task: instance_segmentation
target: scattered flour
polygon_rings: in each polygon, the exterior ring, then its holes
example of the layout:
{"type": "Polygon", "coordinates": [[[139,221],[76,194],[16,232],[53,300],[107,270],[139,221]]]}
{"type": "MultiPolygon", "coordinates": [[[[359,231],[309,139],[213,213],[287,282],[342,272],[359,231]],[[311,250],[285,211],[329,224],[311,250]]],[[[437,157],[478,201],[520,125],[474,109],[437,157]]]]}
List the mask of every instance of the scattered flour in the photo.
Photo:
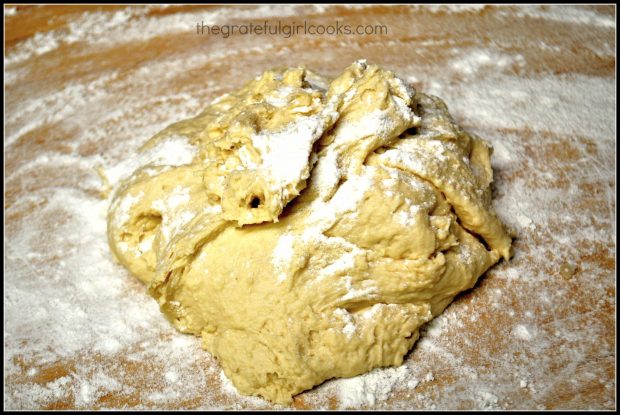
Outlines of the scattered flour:
{"type": "Polygon", "coordinates": [[[397,368],[391,368],[379,370],[374,370],[364,375],[353,378],[345,379],[339,379],[333,382],[339,386],[338,397],[342,406],[346,408],[366,406],[373,406],[379,401],[386,400],[391,394],[396,387],[404,381],[408,373],[407,366],[404,365],[397,368]]]}
{"type": "Polygon", "coordinates": [[[523,325],[518,325],[514,328],[513,332],[514,336],[522,340],[529,341],[533,339],[533,335],[527,327],[523,325]]]}
{"type": "Polygon", "coordinates": [[[188,142],[186,138],[182,137],[171,137],[164,140],[149,150],[134,157],[129,157],[123,160],[119,163],[106,169],[105,174],[111,185],[115,185],[133,173],[138,168],[150,164],[157,166],[177,166],[190,163],[196,154],[197,149],[188,142]]]}
{"type": "MultiPolygon", "coordinates": [[[[200,347],[198,339],[174,331],[142,287],[111,259],[105,236],[107,202],[96,197],[103,186],[94,169],[102,165],[110,182],[118,182],[142,162],[128,156],[163,126],[196,113],[222,90],[208,79],[197,90],[168,88],[165,94],[153,87],[154,79],[163,84],[204,68],[207,63],[247,53],[293,55],[299,51],[285,45],[263,44],[265,39],[249,39],[243,51],[216,42],[201,49],[158,58],[125,71],[102,71],[95,77],[76,75],[66,82],[37,82],[30,77],[30,62],[54,59],[63,48],[77,57],[130,42],[148,42],[161,36],[192,31],[198,18],[208,24],[227,22],[233,15],[225,8],[200,13],[148,14],[164,6],[122,9],[111,13],[92,12],[73,17],[68,27],[37,34],[8,48],[5,55],[5,129],[6,187],[14,192],[5,194],[5,408],[34,409],[69,400],[77,409],[92,409],[107,396],[127,397],[138,403],[135,409],[153,409],[195,400],[199,409],[220,408],[221,392],[234,398],[233,408],[268,407],[262,399],[241,397],[224,375],[220,375],[221,391],[210,387],[217,364],[200,347]],[[49,127],[63,145],[52,150],[24,144],[49,127]],[[73,179],[46,177],[54,166],[73,179]]],[[[515,71],[529,68],[525,58],[502,51],[499,43],[484,49],[460,47],[437,69],[424,54],[415,64],[392,62],[397,71],[413,82],[427,82],[422,90],[443,96],[457,120],[475,120],[475,132],[494,143],[493,163],[497,169],[494,205],[502,220],[541,246],[562,246],[561,258],[546,259],[547,250],[534,247],[530,254],[520,245],[510,267],[499,267],[483,284],[506,280],[528,294],[514,299],[514,303],[482,286],[473,298],[455,304],[426,328],[406,366],[376,370],[356,378],[332,380],[303,395],[318,407],[326,407],[326,396],[336,396],[342,408],[379,407],[397,393],[409,393],[420,409],[453,408],[464,402],[478,409],[505,408],[505,398],[518,386],[529,394],[516,407],[534,408],[553,392],[553,386],[571,376],[578,383],[586,381],[580,370],[590,350],[607,350],[599,341],[606,326],[585,319],[589,316],[554,317],[571,287],[553,285],[549,275],[538,268],[544,260],[559,265],[565,257],[576,258],[609,250],[601,241],[615,241],[615,181],[601,195],[601,203],[583,219],[574,213],[582,190],[575,185],[569,190],[533,187],[531,178],[550,182],[565,165],[535,167],[522,131],[534,132],[544,148],[546,133],[579,137],[567,142],[584,156],[560,174],[569,181],[594,184],[612,179],[615,157],[615,79],[584,75],[541,73],[521,77],[515,71]],[[489,308],[485,301],[496,301],[500,306],[494,313],[510,315],[509,321],[526,321],[507,330],[508,338],[490,337],[476,323],[489,308]],[[492,352],[493,374],[474,364],[463,350],[488,353],[485,343],[507,351],[505,356],[492,352]],[[432,386],[443,378],[434,363],[458,380],[441,393],[432,386]],[[473,335],[463,333],[456,322],[466,320],[478,331],[473,335]],[[549,221],[564,221],[561,233],[550,233],[549,221]],[[582,137],[592,142],[593,152],[585,152],[582,137]],[[566,363],[562,370],[550,374],[558,361],[566,363]],[[524,169],[529,176],[505,177],[524,169]],[[534,311],[531,320],[521,320],[528,310],[534,311]],[[574,247],[575,238],[585,243],[585,248],[574,247]],[[451,81],[459,74],[462,84],[451,81]]],[[[591,30],[615,30],[615,19],[578,6],[524,6],[440,5],[412,7],[438,14],[488,13],[513,19],[517,17],[570,24],[591,30]]],[[[301,11],[327,15],[341,6],[263,6],[235,9],[235,19],[298,16],[301,11]]],[[[181,137],[150,153],[153,162],[185,164],[195,152],[181,137]]],[[[610,301],[606,292],[616,290],[593,265],[583,264],[588,279],[578,281],[601,305],[610,301]]],[[[334,186],[339,167],[329,155],[320,160],[312,175],[326,190],[334,186]]],[[[351,211],[351,196],[370,183],[350,183],[351,189],[325,204],[333,213],[351,211]]],[[[615,391],[615,385],[599,367],[590,367],[589,379],[607,381],[606,388],[615,391]]],[[[344,272],[357,253],[351,252],[324,273],[344,272]]],[[[544,52],[562,53],[562,49],[542,39],[531,47],[544,52]]],[[[293,253],[291,240],[280,241],[279,256],[285,260],[293,253]]],[[[613,44],[601,44],[595,52],[615,57],[613,44]]],[[[420,51],[437,46],[437,40],[419,41],[420,51]]],[[[5,7],[5,19],[23,13],[15,7],[5,7]]],[[[353,12],[381,6],[345,6],[353,12]]],[[[355,326],[345,321],[345,333],[354,332],[355,326]]],[[[366,312],[368,318],[379,309],[379,304],[366,312]]],[[[383,39],[381,47],[399,46],[383,39]]]]}

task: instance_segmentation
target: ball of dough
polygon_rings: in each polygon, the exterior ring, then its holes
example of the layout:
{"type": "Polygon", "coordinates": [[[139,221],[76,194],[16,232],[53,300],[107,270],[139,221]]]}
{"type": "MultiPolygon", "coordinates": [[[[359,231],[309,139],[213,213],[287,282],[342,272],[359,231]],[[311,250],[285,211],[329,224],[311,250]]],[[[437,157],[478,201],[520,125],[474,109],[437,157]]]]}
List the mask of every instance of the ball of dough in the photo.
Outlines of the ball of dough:
{"type": "Polygon", "coordinates": [[[172,140],[185,140],[196,151],[190,163],[146,164],[118,186],[109,209],[108,240],[115,257],[145,284],[169,320],[181,331],[201,336],[205,348],[219,360],[224,371],[241,393],[261,396],[278,403],[290,403],[294,395],[333,377],[351,377],[381,366],[398,365],[419,336],[420,327],[442,311],[459,292],[473,287],[478,277],[501,258],[510,259],[511,237],[491,209],[491,148],[485,141],[459,128],[440,99],[417,92],[388,70],[358,60],[332,81],[302,68],[267,71],[241,88],[216,100],[198,116],[174,124],[152,138],[142,151],[172,140]]]}

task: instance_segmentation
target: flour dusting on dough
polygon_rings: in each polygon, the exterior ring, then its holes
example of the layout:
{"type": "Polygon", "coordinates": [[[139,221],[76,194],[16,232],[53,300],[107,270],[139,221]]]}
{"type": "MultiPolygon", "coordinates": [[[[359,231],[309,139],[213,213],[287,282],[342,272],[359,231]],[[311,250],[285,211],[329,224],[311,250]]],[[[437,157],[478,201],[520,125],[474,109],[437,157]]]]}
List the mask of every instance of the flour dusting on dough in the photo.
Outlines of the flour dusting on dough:
{"type": "Polygon", "coordinates": [[[308,87],[307,77],[321,77],[305,69],[296,68],[268,71],[208,107],[195,118],[178,122],[154,137],[146,147],[159,145],[182,130],[198,150],[190,164],[163,166],[154,176],[139,169],[119,185],[109,215],[108,239],[115,257],[143,282],[169,319],[180,331],[201,336],[204,347],[217,357],[227,375],[242,394],[261,396],[278,403],[290,403],[293,396],[330,378],[356,375],[383,366],[398,365],[418,337],[421,326],[442,311],[458,292],[471,288],[479,276],[501,258],[509,259],[511,238],[491,209],[489,184],[492,180],[489,145],[461,129],[453,120],[441,99],[416,92],[391,72],[361,60],[353,63],[324,89],[308,87]],[[222,207],[207,213],[204,206],[222,207]],[[388,305],[374,310],[376,304],[388,305]]]}
{"type": "MultiPolygon", "coordinates": [[[[341,409],[345,400],[354,408],[397,409],[517,409],[582,407],[593,391],[601,394],[591,408],[614,409],[614,342],[604,335],[614,326],[615,142],[614,13],[603,6],[393,6],[400,11],[386,16],[384,5],[346,6],[353,19],[378,19],[415,37],[355,40],[330,37],[308,49],[294,38],[239,37],[187,44],[188,25],[196,14],[170,5],[68,14],[67,25],[7,45],[5,64],[6,123],[5,386],[5,407],[26,410],[45,407],[175,409],[190,403],[197,409],[244,409],[277,408],[261,400],[220,388],[218,363],[199,347],[199,340],[175,331],[140,286],[112,261],[105,243],[105,203],[99,203],[101,181],[93,169],[102,165],[107,172],[135,155],[147,139],[168,124],[195,115],[211,100],[248,77],[248,69],[305,62],[334,74],[346,61],[364,55],[376,57],[423,91],[442,96],[457,120],[494,144],[494,207],[503,220],[519,231],[515,258],[507,265],[496,266],[478,286],[430,323],[441,320],[434,337],[424,333],[407,360],[406,377],[365,375],[330,381],[297,397],[296,408],[341,409]],[[139,49],[111,71],[107,65],[88,66],[97,59],[124,53],[137,45],[139,49]],[[536,331],[536,341],[515,341],[513,330],[518,323],[536,331]],[[554,273],[569,259],[581,268],[569,281],[554,273]],[[484,27],[495,41],[485,43],[471,27],[484,27]],[[361,392],[359,377],[372,385],[361,392]],[[463,32],[458,39],[449,34],[455,27],[463,32]],[[436,381],[422,381],[431,369],[436,381]],[[163,51],[155,56],[148,52],[155,45],[163,51]],[[164,375],[170,372],[178,373],[178,382],[164,375]],[[522,228],[520,214],[532,221],[522,228]],[[575,313],[574,300],[585,313],[575,313]],[[558,402],[558,389],[568,393],[558,402]],[[576,40],[581,48],[570,50],[576,40]]],[[[216,23],[239,20],[312,14],[323,20],[339,18],[342,6],[270,6],[200,10],[200,17],[216,23]]],[[[31,12],[19,6],[6,8],[7,25],[31,12]]],[[[359,315],[373,318],[386,305],[376,304],[359,315]]],[[[392,375],[392,367],[375,371],[392,375]]],[[[321,79],[308,80],[318,88],[321,79]]]]}

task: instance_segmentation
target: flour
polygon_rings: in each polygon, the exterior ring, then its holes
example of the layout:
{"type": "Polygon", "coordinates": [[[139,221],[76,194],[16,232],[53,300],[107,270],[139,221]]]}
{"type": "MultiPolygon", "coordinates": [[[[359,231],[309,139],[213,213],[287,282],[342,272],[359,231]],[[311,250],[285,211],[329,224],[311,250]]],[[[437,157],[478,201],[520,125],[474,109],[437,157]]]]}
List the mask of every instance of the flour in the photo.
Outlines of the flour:
{"type": "Polygon", "coordinates": [[[474,77],[482,71],[487,71],[491,72],[499,70],[503,72],[511,67],[516,67],[521,68],[525,66],[525,58],[521,55],[512,55],[490,52],[485,49],[480,49],[472,48],[463,56],[462,51],[458,50],[459,55],[450,62],[451,69],[466,79],[474,77]]]}
{"type": "Polygon", "coordinates": [[[388,398],[397,384],[403,381],[407,374],[407,366],[402,366],[395,369],[385,369],[380,371],[376,370],[370,372],[364,376],[342,381],[339,397],[341,404],[345,407],[354,407],[366,405],[374,405],[379,400],[384,400],[388,398]]]}
{"type": "Polygon", "coordinates": [[[230,379],[226,376],[223,370],[220,373],[219,377],[222,387],[223,391],[228,394],[234,395],[238,395],[238,393],[234,385],[230,379]]]}
{"type": "MultiPolygon", "coordinates": [[[[39,272],[37,262],[24,262],[19,255],[20,243],[35,246],[29,241],[38,236],[30,231],[24,232],[7,254],[7,263],[21,266],[20,279],[5,281],[9,295],[5,297],[8,334],[6,338],[10,343],[24,341],[29,344],[27,355],[23,349],[5,348],[7,362],[13,362],[13,357],[18,356],[22,359],[34,359],[43,367],[51,365],[59,358],[69,358],[76,362],[76,372],[42,386],[23,384],[24,389],[40,406],[64,393],[65,387],[76,388],[76,406],[84,407],[105,394],[121,390],[120,381],[109,376],[105,356],[112,356],[122,350],[129,352],[128,346],[149,339],[164,348],[168,344],[172,368],[184,364],[177,360],[187,348],[160,339],[162,332],[174,338],[177,334],[161,316],[156,304],[144,297],[136,300],[132,291],[141,288],[134,286],[127,292],[127,276],[121,268],[113,263],[105,242],[105,201],[97,202],[73,190],[57,190],[53,193],[40,195],[46,198],[45,207],[35,216],[29,215],[34,231],[45,226],[51,215],[59,217],[69,214],[72,219],[50,231],[49,243],[41,245],[43,258],[52,257],[65,250],[62,262],[52,260],[46,273],[50,282],[45,286],[30,285],[38,281],[31,276],[39,272]],[[88,351],[103,355],[101,366],[95,366],[84,373],[79,366],[80,354],[88,351]],[[33,311],[28,318],[19,311],[24,309],[33,311]],[[41,324],[53,318],[55,324],[41,324]]],[[[10,364],[5,373],[10,375],[19,369],[10,364]]],[[[29,370],[30,376],[35,377],[38,371],[29,370]]],[[[192,345],[198,347],[193,338],[192,345]]]]}
{"type": "Polygon", "coordinates": [[[291,123],[281,131],[258,134],[252,137],[252,142],[255,148],[259,150],[262,162],[258,167],[264,176],[269,180],[272,191],[283,190],[283,198],[288,199],[289,195],[286,187],[292,184],[300,178],[305,179],[310,172],[303,174],[308,168],[308,162],[314,142],[324,133],[324,123],[320,116],[307,117],[302,115],[295,122],[291,123]]]}
{"type": "MultiPolygon", "coordinates": [[[[210,12],[190,13],[178,13],[160,16],[148,17],[149,10],[157,10],[161,6],[147,6],[136,8],[126,8],[109,14],[101,12],[84,13],[69,23],[66,29],[49,31],[42,34],[38,33],[31,39],[26,40],[21,46],[20,50],[12,53],[5,59],[5,63],[10,64],[22,63],[28,59],[46,54],[64,45],[70,45],[80,42],[97,47],[111,47],[123,42],[146,42],[156,37],[174,33],[184,32],[195,33],[197,21],[206,25],[225,24],[231,16],[225,9],[216,9],[210,12]]],[[[259,12],[265,17],[272,15],[283,17],[297,15],[300,6],[286,5],[277,8],[271,5],[263,5],[254,10],[250,9],[246,11],[235,10],[235,18],[241,19],[254,18],[259,12]]]]}
{"type": "Polygon", "coordinates": [[[416,217],[418,213],[422,211],[421,206],[408,204],[406,208],[397,213],[396,216],[397,220],[404,226],[411,227],[416,223],[416,217]]]}
{"type": "Polygon", "coordinates": [[[171,193],[164,199],[160,199],[153,201],[152,206],[156,211],[160,212],[162,217],[161,230],[165,242],[169,241],[172,235],[174,235],[182,229],[184,225],[191,221],[197,214],[197,212],[188,211],[184,211],[177,215],[174,214],[175,209],[179,206],[185,205],[190,199],[189,188],[187,187],[183,187],[179,185],[171,191],[171,193]]]}
{"type": "Polygon", "coordinates": [[[293,258],[294,254],[294,246],[293,246],[295,239],[293,235],[289,234],[285,234],[280,237],[276,246],[273,252],[273,258],[272,260],[276,269],[280,270],[280,274],[278,276],[278,282],[284,281],[287,277],[287,270],[286,268],[293,258]]]}
{"type": "Polygon", "coordinates": [[[52,124],[67,118],[72,114],[92,103],[103,100],[106,95],[104,91],[107,86],[117,78],[118,74],[113,71],[87,83],[71,82],[58,91],[42,91],[47,93],[37,99],[26,99],[17,103],[14,112],[6,118],[7,124],[22,126],[6,136],[4,144],[5,148],[24,135],[47,123],[52,124]]]}
{"type": "Polygon", "coordinates": [[[343,174],[340,168],[337,153],[333,151],[328,151],[324,157],[318,159],[311,174],[311,179],[313,187],[317,190],[322,200],[324,201],[331,196],[339,181],[343,174]]]}
{"type": "Polygon", "coordinates": [[[583,136],[609,137],[615,128],[614,123],[609,123],[613,116],[615,99],[604,92],[615,85],[613,80],[577,75],[560,75],[552,78],[535,76],[527,79],[521,79],[511,76],[495,75],[491,78],[471,83],[471,88],[464,89],[455,95],[453,103],[450,107],[457,117],[473,105],[482,107],[476,114],[477,121],[488,127],[519,129],[525,127],[539,131],[548,131],[558,134],[573,134],[583,136]],[[576,108],[591,108],[595,105],[600,107],[600,111],[580,111],[576,108]],[[505,91],[512,91],[514,98],[504,99],[505,91]]]}
{"type": "Polygon", "coordinates": [[[533,339],[533,335],[527,327],[523,325],[517,325],[513,331],[513,334],[516,338],[527,341],[531,341],[533,339]]]}
{"type": "Polygon", "coordinates": [[[319,279],[340,274],[345,272],[350,269],[354,267],[355,262],[355,258],[360,254],[360,249],[347,252],[344,254],[337,260],[328,265],[319,272],[318,279],[319,279]]]}
{"type": "MultiPolygon", "coordinates": [[[[99,398],[111,393],[139,395],[143,405],[186,396],[192,392],[166,378],[161,379],[148,375],[144,378],[151,389],[140,392],[126,383],[126,369],[112,362],[111,357],[121,352],[129,362],[157,361],[157,366],[172,368],[189,383],[204,383],[205,370],[189,356],[201,353],[198,339],[177,333],[163,318],[156,304],[143,294],[144,288],[132,282],[130,276],[112,261],[105,235],[107,202],[97,198],[103,184],[94,169],[102,165],[109,181],[114,184],[131,174],[136,167],[145,163],[178,165],[190,162],[196,151],[185,139],[172,137],[144,154],[142,158],[126,157],[126,153],[115,153],[123,157],[121,162],[110,162],[109,156],[54,153],[40,153],[8,175],[9,181],[25,177],[35,182],[38,169],[50,166],[85,175],[80,190],[60,187],[39,190],[20,199],[6,209],[8,216],[25,211],[28,227],[13,228],[11,243],[4,260],[14,276],[5,280],[5,330],[6,376],[12,377],[20,371],[19,362],[53,368],[59,359],[70,359],[76,367],[69,374],[43,383],[38,379],[39,369],[32,367],[26,370],[33,383],[17,384],[12,395],[38,406],[44,406],[70,393],[74,395],[77,408],[91,407],[99,398]],[[86,366],[82,363],[92,353],[101,354],[100,364],[86,366]],[[46,238],[41,240],[40,229],[47,229],[46,238]],[[165,361],[157,360],[158,353],[168,356],[165,361]],[[27,317],[20,310],[32,310],[27,317]],[[35,212],[31,206],[39,206],[35,212]]],[[[107,87],[117,76],[114,72],[86,83],[76,82],[57,92],[30,97],[8,115],[8,136],[4,148],[10,148],[20,138],[47,123],[67,120],[67,125],[83,122],[78,144],[95,141],[101,133],[117,135],[119,143],[136,148],[159,129],[191,107],[168,109],[165,120],[157,120],[158,105],[184,102],[192,97],[175,94],[151,107],[150,117],[141,120],[152,125],[136,129],[131,126],[131,121],[115,125],[112,130],[106,124],[109,114],[92,125],[86,113],[93,100],[105,100],[114,90],[107,87]]]]}
{"type": "MultiPolygon", "coordinates": [[[[614,41],[585,35],[615,30],[614,17],[578,6],[412,6],[411,11],[437,17],[455,15],[462,21],[484,10],[488,18],[504,18],[505,26],[555,22],[571,29],[566,44],[541,37],[523,44],[515,38],[469,47],[469,39],[426,38],[423,32],[415,42],[416,58],[403,61],[400,53],[413,44],[387,38],[362,44],[350,39],[317,44],[317,51],[300,51],[296,45],[262,37],[246,37],[243,44],[204,42],[118,70],[78,71],[73,63],[66,78],[42,79],[42,62],[62,63],[65,57],[82,57],[117,47],[151,47],[147,42],[194,31],[197,18],[209,23],[269,17],[293,17],[307,11],[322,20],[344,7],[357,19],[370,19],[362,14],[376,9],[371,19],[388,18],[384,6],[268,6],[157,16],[160,6],[85,13],[71,18],[69,26],[38,34],[8,47],[5,56],[6,113],[5,118],[6,199],[5,204],[5,407],[27,410],[66,401],[80,409],[119,406],[105,396],[136,403],[134,409],[177,409],[193,401],[198,409],[268,407],[263,400],[244,397],[218,383],[217,364],[200,347],[198,339],[175,332],[140,285],[111,259],[105,236],[106,202],[98,198],[102,184],[94,169],[101,165],[112,182],[131,174],[132,165],[123,163],[151,136],[170,123],[195,114],[223,90],[214,80],[218,71],[231,70],[225,81],[248,78],[248,67],[224,66],[225,59],[268,65],[262,56],[313,61],[319,56],[329,70],[345,54],[362,55],[377,48],[397,73],[445,99],[457,121],[494,144],[494,206],[502,220],[516,229],[520,239],[513,262],[488,274],[476,288],[451,306],[423,335],[402,368],[381,369],[355,378],[330,381],[301,396],[307,404],[328,409],[330,396],[349,408],[386,406],[394,409],[537,408],[569,377],[575,382],[562,385],[571,395],[598,386],[597,378],[613,396],[615,382],[601,366],[585,362],[604,361],[610,347],[601,335],[609,326],[587,314],[567,314],[566,309],[593,304],[600,309],[614,303],[615,283],[590,258],[615,252],[615,167],[615,78],[558,72],[532,60],[524,51],[540,54],[549,62],[563,56],[583,60],[582,51],[615,59],[614,41]],[[542,266],[545,260],[556,270],[569,258],[579,261],[582,268],[571,281],[559,280],[542,266]],[[570,165],[553,157],[551,164],[536,156],[554,151],[580,154],[570,165]],[[491,332],[483,325],[500,318],[511,322],[502,333],[491,332]],[[588,291],[583,304],[570,304],[567,293],[588,291]],[[583,210],[583,192],[597,192],[596,203],[583,210]],[[33,142],[44,137],[55,145],[44,147],[33,142]],[[489,318],[489,301],[501,306],[489,318]],[[236,403],[225,404],[219,399],[222,392],[236,403]],[[505,294],[496,299],[492,289],[501,288],[505,294]],[[448,372],[454,383],[446,382],[440,370],[448,372]],[[408,393],[410,401],[398,403],[398,398],[408,393]],[[489,359],[492,370],[478,364],[489,359]],[[434,381],[423,380],[432,369],[434,381]],[[200,82],[187,85],[190,75],[200,82]],[[514,389],[525,390],[525,395],[514,395],[514,389]],[[558,177],[569,184],[557,187],[558,177]],[[580,49],[570,53],[571,41],[580,49]],[[456,321],[466,321],[465,330],[456,321]]],[[[324,184],[327,203],[342,169],[328,153],[316,165],[310,178],[324,184]]],[[[180,156],[179,164],[193,153],[189,144],[181,141],[162,152],[180,156]]],[[[5,6],[6,19],[19,17],[25,10],[5,6]]],[[[614,402],[603,397],[595,407],[613,408],[614,402]]],[[[368,319],[382,307],[379,303],[363,313],[368,319]]],[[[339,263],[343,266],[355,256],[352,252],[339,263]]]]}
{"type": "Polygon", "coordinates": [[[130,219],[129,211],[140,199],[143,194],[143,192],[134,196],[130,195],[122,200],[119,205],[120,213],[115,222],[119,225],[124,223],[130,219]]]}
{"type": "Polygon", "coordinates": [[[324,392],[335,391],[341,407],[346,408],[353,409],[373,407],[388,399],[406,388],[412,390],[416,389],[419,385],[430,382],[434,379],[431,372],[421,376],[406,365],[400,366],[373,370],[365,374],[351,378],[336,379],[326,382],[317,389],[324,392]]]}
{"type": "Polygon", "coordinates": [[[341,185],[327,204],[319,202],[310,209],[313,209],[310,220],[316,220],[320,218],[331,222],[338,217],[347,213],[354,212],[362,201],[364,196],[374,183],[374,173],[372,169],[368,169],[361,175],[351,177],[341,185]]]}
{"type": "Polygon", "coordinates": [[[354,300],[365,299],[372,299],[375,295],[377,291],[377,287],[373,285],[373,281],[369,280],[363,281],[360,283],[361,287],[357,288],[353,286],[352,278],[350,276],[346,276],[341,280],[347,289],[347,293],[343,296],[341,298],[342,301],[354,300]]]}
{"type": "Polygon", "coordinates": [[[529,17],[537,19],[551,20],[563,23],[575,24],[587,26],[592,25],[598,26],[610,29],[615,29],[616,23],[614,19],[607,16],[603,16],[595,12],[574,7],[561,7],[553,6],[543,7],[545,6],[530,7],[518,6],[516,15],[520,17],[529,17]]]}
{"type": "Polygon", "coordinates": [[[140,153],[134,157],[130,157],[111,167],[105,169],[105,174],[111,185],[116,185],[122,180],[130,176],[137,168],[148,165],[163,166],[177,166],[190,163],[196,154],[197,150],[196,147],[192,146],[185,137],[171,137],[162,141],[152,148],[147,151],[140,153]]]}
{"type": "MultiPolygon", "coordinates": [[[[328,229],[335,220],[345,214],[355,211],[361,202],[364,195],[372,186],[374,173],[369,168],[363,175],[353,176],[339,186],[331,199],[326,202],[319,197],[309,206],[308,228],[298,235],[286,234],[280,237],[273,254],[273,262],[277,270],[285,270],[287,265],[293,259],[294,251],[294,242],[297,238],[306,242],[311,240],[318,244],[330,244],[343,245],[346,250],[342,257],[328,265],[320,272],[319,278],[330,276],[344,271],[352,266],[356,256],[364,251],[342,238],[325,236],[323,232],[328,229]]],[[[337,167],[337,158],[333,153],[329,159],[323,158],[319,159],[313,171],[312,181],[318,179],[320,185],[319,192],[327,192],[329,187],[337,185],[339,176],[341,172],[337,167]]],[[[285,271],[281,271],[278,277],[280,283],[287,278],[285,271]]]]}
{"type": "Polygon", "coordinates": [[[292,97],[289,96],[296,91],[292,86],[284,86],[277,90],[272,94],[267,95],[265,98],[265,102],[273,106],[278,107],[282,107],[286,105],[292,97]]]}
{"type": "Polygon", "coordinates": [[[353,318],[350,313],[346,309],[338,308],[334,311],[334,315],[338,317],[344,324],[342,331],[345,335],[346,334],[349,338],[352,337],[356,330],[356,326],[353,318]]]}

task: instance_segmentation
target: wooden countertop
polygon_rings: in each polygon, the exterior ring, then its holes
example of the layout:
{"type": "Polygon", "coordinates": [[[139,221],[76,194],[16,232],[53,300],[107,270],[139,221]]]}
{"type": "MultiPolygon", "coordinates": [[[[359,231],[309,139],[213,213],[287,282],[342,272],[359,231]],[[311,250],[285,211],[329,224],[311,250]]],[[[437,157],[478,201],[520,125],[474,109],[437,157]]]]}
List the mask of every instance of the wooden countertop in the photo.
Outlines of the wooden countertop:
{"type": "MultiPolygon", "coordinates": [[[[461,295],[425,332],[406,360],[411,382],[394,383],[388,398],[364,403],[365,407],[401,409],[615,409],[616,209],[615,6],[316,6],[10,6],[5,6],[5,409],[202,408],[270,408],[263,402],[239,397],[219,380],[217,364],[199,348],[198,340],[173,332],[162,319],[141,286],[118,267],[110,266],[100,219],[87,220],[100,199],[101,184],[94,168],[115,166],[160,128],[197,112],[211,100],[271,67],[301,65],[332,76],[360,57],[391,69],[420,90],[442,96],[460,124],[494,144],[495,204],[498,215],[517,231],[514,259],[491,269],[473,289],[461,295]],[[384,25],[388,32],[365,36],[327,35],[197,35],[196,24],[302,24],[384,25]]],[[[342,408],[337,388],[327,385],[296,397],[295,408],[342,408]]]]}

